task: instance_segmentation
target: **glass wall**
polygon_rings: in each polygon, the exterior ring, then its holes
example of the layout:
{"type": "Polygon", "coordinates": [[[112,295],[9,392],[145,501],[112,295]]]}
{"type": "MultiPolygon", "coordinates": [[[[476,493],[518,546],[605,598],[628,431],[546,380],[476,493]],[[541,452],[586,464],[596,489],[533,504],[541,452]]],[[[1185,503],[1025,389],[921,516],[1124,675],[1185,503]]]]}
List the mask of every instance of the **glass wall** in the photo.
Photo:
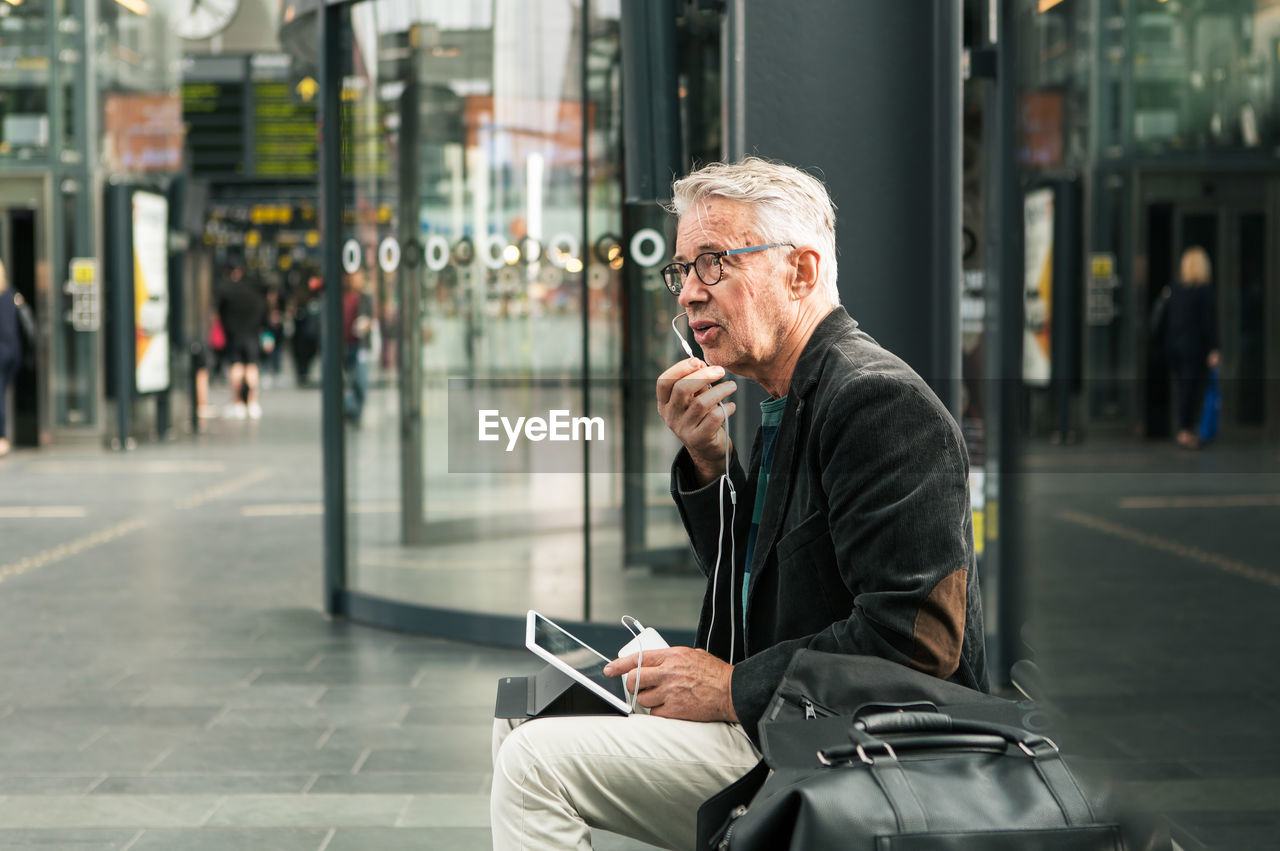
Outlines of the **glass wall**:
{"type": "Polygon", "coordinates": [[[519,615],[531,607],[562,619],[616,621],[624,612],[669,627],[693,627],[703,588],[668,495],[667,468],[677,447],[653,409],[653,380],[675,357],[669,317],[680,311],[659,280],[658,269],[670,254],[665,213],[645,229],[623,219],[619,0],[587,4],[558,0],[368,1],[349,5],[343,57],[343,253],[346,339],[347,587],[367,596],[484,614],[519,615]],[[676,552],[655,566],[653,552],[676,552]]]}
{"type": "Polygon", "coordinates": [[[93,309],[102,283],[102,252],[96,238],[101,200],[96,196],[101,180],[142,178],[165,181],[181,170],[182,138],[181,110],[176,91],[178,43],[169,28],[168,4],[125,0],[12,0],[0,4],[0,176],[7,190],[1,215],[6,233],[23,235],[25,250],[8,258],[19,265],[19,280],[33,304],[43,343],[31,392],[38,400],[37,442],[47,441],[53,429],[96,427],[100,420],[99,310],[93,309]]]}
{"type": "Polygon", "coordinates": [[[1061,0],[1055,3],[1021,0],[1018,5],[1019,159],[1027,192],[1048,188],[1056,200],[1078,196],[1083,202],[1068,224],[1077,237],[1053,248],[1055,257],[1071,257],[1075,268],[1055,261],[1056,284],[1068,288],[1064,304],[1074,312],[1073,325],[1055,324],[1053,334],[1079,332],[1078,361],[1067,370],[1086,379],[1080,398],[1080,418],[1096,427],[1109,425],[1150,438],[1168,437],[1171,414],[1163,346],[1150,326],[1151,306],[1176,274],[1180,252],[1196,243],[1210,249],[1222,334],[1222,379],[1229,389],[1223,418],[1229,433],[1249,437],[1280,428],[1280,395],[1266,378],[1280,375],[1280,356],[1263,345],[1265,327],[1280,320],[1280,280],[1263,244],[1251,238],[1254,228],[1274,228],[1280,175],[1274,154],[1280,144],[1280,4],[1250,0],[1061,0]]]}

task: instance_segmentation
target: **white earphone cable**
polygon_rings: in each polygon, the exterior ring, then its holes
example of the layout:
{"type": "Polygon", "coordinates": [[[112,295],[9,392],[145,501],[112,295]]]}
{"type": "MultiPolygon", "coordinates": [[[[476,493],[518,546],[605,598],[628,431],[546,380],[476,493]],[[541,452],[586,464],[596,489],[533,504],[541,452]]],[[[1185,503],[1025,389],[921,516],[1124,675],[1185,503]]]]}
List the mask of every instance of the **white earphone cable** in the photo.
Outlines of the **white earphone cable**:
{"type": "MultiPolygon", "coordinates": [[[[711,615],[708,627],[706,651],[710,652],[710,643],[716,616],[716,602],[718,595],[718,581],[723,551],[723,541],[725,533],[724,514],[724,492],[727,484],[731,506],[729,531],[730,543],[730,572],[732,577],[736,561],[736,539],[734,535],[734,527],[736,523],[736,491],[730,477],[730,460],[728,422],[728,414],[722,401],[718,403],[722,415],[726,441],[725,448],[725,473],[721,476],[718,488],[719,518],[716,561],[713,570],[713,583],[711,605],[711,615]]],[[[676,327],[676,323],[681,316],[688,316],[687,311],[672,318],[671,326],[681,346],[690,358],[695,356],[689,343],[676,327]]],[[[730,616],[730,651],[728,660],[732,665],[736,649],[736,631],[732,610],[730,616]]],[[[637,669],[637,692],[639,674],[637,669]]]]}

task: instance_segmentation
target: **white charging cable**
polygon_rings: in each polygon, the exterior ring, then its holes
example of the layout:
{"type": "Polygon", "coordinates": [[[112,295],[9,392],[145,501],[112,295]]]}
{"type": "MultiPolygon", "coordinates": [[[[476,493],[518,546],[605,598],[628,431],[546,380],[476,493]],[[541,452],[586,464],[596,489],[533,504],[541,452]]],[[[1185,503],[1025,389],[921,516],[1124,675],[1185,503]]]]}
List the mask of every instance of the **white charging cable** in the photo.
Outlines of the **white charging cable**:
{"type": "MultiPolygon", "coordinates": [[[[637,645],[637,659],[635,688],[631,695],[630,703],[632,712],[635,713],[640,687],[640,672],[643,661],[643,642],[639,641],[637,645]]],[[[634,638],[639,639],[644,627],[637,619],[629,615],[623,615],[621,619],[622,625],[632,634],[634,638]]]]}
{"type": "MultiPolygon", "coordinates": [[[[706,650],[710,653],[710,642],[716,618],[716,600],[718,596],[718,580],[722,558],[725,527],[724,522],[724,492],[727,484],[731,504],[730,525],[730,567],[731,573],[736,562],[736,539],[733,533],[736,522],[736,491],[730,477],[730,462],[728,420],[728,415],[723,402],[719,402],[726,439],[725,454],[725,471],[721,478],[718,490],[719,522],[716,562],[713,571],[712,607],[708,629],[706,650]]],[[[672,318],[671,326],[682,348],[691,359],[695,356],[689,343],[676,327],[677,320],[682,316],[688,316],[687,311],[672,318]]],[[[736,648],[736,632],[731,614],[731,637],[729,661],[732,665],[736,648]]]]}

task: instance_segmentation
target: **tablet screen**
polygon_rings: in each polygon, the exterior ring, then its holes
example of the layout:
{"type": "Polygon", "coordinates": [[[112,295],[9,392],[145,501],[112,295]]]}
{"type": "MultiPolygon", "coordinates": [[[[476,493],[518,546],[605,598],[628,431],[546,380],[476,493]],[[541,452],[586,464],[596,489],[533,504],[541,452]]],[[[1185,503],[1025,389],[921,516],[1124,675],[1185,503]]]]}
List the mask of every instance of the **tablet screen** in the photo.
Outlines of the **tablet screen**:
{"type": "Polygon", "coordinates": [[[532,640],[537,646],[553,655],[588,679],[625,703],[629,703],[630,698],[625,692],[621,677],[608,677],[603,674],[603,669],[609,660],[596,651],[539,614],[531,611],[530,618],[532,640]]]}

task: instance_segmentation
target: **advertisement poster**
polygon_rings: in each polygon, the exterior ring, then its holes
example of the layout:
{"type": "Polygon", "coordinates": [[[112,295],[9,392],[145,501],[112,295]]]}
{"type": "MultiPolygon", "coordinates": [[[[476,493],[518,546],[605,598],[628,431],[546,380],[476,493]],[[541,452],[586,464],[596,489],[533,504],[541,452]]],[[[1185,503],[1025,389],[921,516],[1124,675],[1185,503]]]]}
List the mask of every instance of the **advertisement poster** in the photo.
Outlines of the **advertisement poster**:
{"type": "Polygon", "coordinates": [[[1025,325],[1023,348],[1023,379],[1029,386],[1048,387],[1051,375],[1051,324],[1054,210],[1054,195],[1051,189],[1046,188],[1028,192],[1024,202],[1025,257],[1024,306],[1025,325]]]}
{"type": "Polygon", "coordinates": [[[103,158],[112,170],[134,172],[172,172],[181,170],[184,140],[182,99],[176,94],[142,94],[112,93],[107,96],[104,108],[103,158]]]}
{"type": "Polygon", "coordinates": [[[167,227],[168,203],[163,196],[145,192],[135,192],[132,197],[132,240],[134,283],[135,372],[136,392],[143,394],[167,390],[169,385],[169,340],[168,335],[169,299],[167,227]]]}

